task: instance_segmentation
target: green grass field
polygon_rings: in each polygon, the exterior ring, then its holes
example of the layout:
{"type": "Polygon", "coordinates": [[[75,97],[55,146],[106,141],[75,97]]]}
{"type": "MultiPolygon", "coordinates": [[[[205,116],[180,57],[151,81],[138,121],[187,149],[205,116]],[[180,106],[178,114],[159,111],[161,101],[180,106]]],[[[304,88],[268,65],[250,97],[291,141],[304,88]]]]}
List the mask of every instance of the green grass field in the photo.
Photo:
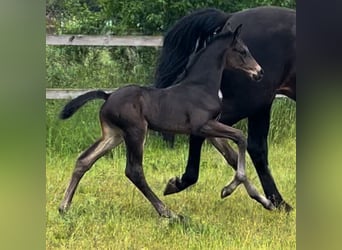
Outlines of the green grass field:
{"type": "MultiPolygon", "coordinates": [[[[68,121],[59,121],[56,116],[65,101],[49,101],[46,105],[46,134],[46,249],[53,249],[263,249],[296,249],[296,210],[288,214],[277,211],[268,211],[248,196],[243,186],[223,201],[220,197],[221,188],[233,177],[234,171],[227,166],[222,156],[209,144],[205,144],[202,151],[200,178],[197,184],[180,193],[164,197],[163,191],[169,178],[183,173],[188,155],[188,147],[184,136],[178,137],[175,149],[168,149],[160,138],[150,133],[146,141],[144,159],[144,168],[147,181],[158,196],[175,212],[187,217],[184,223],[174,222],[160,218],[151,205],[125,176],[125,147],[121,145],[106,156],[100,159],[81,181],[70,209],[66,215],[60,216],[57,210],[72,172],[77,155],[99,136],[98,110],[101,102],[95,102],[85,106],[68,121]]],[[[272,119],[269,142],[269,158],[270,166],[278,187],[285,200],[296,208],[296,129],[295,104],[288,100],[277,100],[273,108],[272,119]]],[[[247,160],[248,175],[262,193],[261,187],[248,155],[247,160]]],[[[247,125],[243,122],[236,126],[244,130],[247,125]]]]}

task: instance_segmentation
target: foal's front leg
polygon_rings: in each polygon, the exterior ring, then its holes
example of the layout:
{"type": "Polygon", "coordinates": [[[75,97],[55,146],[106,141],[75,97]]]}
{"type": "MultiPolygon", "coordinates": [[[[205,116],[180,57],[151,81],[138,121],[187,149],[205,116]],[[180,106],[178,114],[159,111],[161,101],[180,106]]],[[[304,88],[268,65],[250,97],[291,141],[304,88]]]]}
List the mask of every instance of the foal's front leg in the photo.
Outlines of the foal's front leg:
{"type": "MultiPolygon", "coordinates": [[[[227,143],[226,139],[221,138],[217,138],[211,137],[212,138],[208,138],[208,139],[224,157],[228,163],[230,165],[231,165],[234,170],[237,170],[237,163],[238,155],[233,148],[232,149],[228,143],[227,143]]],[[[266,210],[270,206],[269,203],[265,197],[259,193],[252,183],[246,178],[244,185],[249,195],[252,199],[254,199],[263,205],[267,205],[266,210]]],[[[225,188],[224,188],[221,193],[221,198],[223,198],[227,197],[228,193],[224,192],[225,188]]]]}
{"type": "Polygon", "coordinates": [[[147,126],[140,128],[136,127],[126,130],[124,138],[126,145],[127,156],[125,173],[127,177],[143,194],[151,203],[154,207],[161,217],[172,218],[178,218],[178,215],[169,210],[166,206],[157,196],[151,189],[148,184],[145,178],[142,165],[143,159],[143,151],[145,135],[147,130],[147,126]]]}
{"type": "Polygon", "coordinates": [[[245,182],[246,178],[245,169],[245,154],[247,147],[247,142],[241,131],[223,124],[215,120],[210,120],[204,125],[200,129],[200,134],[206,137],[220,137],[227,138],[231,139],[237,144],[239,153],[237,160],[237,166],[236,173],[234,178],[222,191],[222,196],[227,196],[231,194],[241,183],[245,182]]]}
{"type": "Polygon", "coordinates": [[[247,191],[250,196],[255,199],[262,204],[265,208],[270,210],[274,209],[272,202],[259,194],[256,189],[249,181],[246,175],[245,170],[245,154],[247,146],[246,140],[241,131],[223,124],[215,120],[210,120],[204,125],[200,128],[199,132],[202,136],[209,137],[218,137],[231,139],[237,144],[239,153],[237,159],[237,164],[236,173],[232,181],[222,189],[221,197],[225,197],[228,196],[235,191],[236,188],[242,183],[244,184],[247,191]]]}

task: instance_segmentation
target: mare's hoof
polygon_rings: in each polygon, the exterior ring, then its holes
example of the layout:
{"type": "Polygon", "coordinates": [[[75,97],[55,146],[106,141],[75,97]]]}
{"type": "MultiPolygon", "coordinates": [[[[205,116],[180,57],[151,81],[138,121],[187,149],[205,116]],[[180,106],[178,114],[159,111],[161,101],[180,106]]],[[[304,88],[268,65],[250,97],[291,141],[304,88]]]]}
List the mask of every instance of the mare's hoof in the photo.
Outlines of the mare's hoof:
{"type": "Polygon", "coordinates": [[[230,195],[231,195],[234,190],[234,189],[231,188],[227,186],[223,188],[221,192],[221,197],[222,199],[230,195]]]}
{"type": "Polygon", "coordinates": [[[174,177],[172,178],[171,178],[167,184],[165,189],[164,191],[164,195],[167,195],[179,192],[182,190],[179,187],[179,186],[181,182],[180,178],[178,177],[174,177]]]}

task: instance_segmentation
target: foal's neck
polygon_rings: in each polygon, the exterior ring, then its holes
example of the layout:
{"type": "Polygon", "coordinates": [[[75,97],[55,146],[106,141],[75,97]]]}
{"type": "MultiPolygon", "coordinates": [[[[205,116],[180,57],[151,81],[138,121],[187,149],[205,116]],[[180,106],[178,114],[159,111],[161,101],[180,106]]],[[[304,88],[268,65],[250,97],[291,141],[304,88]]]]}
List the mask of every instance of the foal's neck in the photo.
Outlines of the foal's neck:
{"type": "Polygon", "coordinates": [[[224,68],[224,59],[225,47],[222,43],[220,47],[216,44],[216,46],[212,47],[210,45],[200,54],[198,58],[196,58],[193,64],[189,69],[186,76],[182,81],[182,84],[190,84],[192,83],[196,85],[196,88],[201,88],[199,87],[205,88],[207,92],[217,94],[220,87],[222,75],[224,68]]]}

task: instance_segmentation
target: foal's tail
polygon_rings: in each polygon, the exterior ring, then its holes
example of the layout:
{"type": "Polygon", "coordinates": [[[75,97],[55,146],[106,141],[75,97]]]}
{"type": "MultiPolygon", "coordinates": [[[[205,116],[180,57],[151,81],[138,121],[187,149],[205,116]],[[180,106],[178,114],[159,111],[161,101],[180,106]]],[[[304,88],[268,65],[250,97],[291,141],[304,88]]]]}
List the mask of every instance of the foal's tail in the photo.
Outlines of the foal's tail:
{"type": "Polygon", "coordinates": [[[107,100],[110,95],[101,90],[97,90],[95,91],[91,91],[77,97],[68,102],[64,107],[59,116],[61,120],[62,119],[66,119],[70,117],[80,108],[89,101],[95,99],[102,99],[107,100]]]}

